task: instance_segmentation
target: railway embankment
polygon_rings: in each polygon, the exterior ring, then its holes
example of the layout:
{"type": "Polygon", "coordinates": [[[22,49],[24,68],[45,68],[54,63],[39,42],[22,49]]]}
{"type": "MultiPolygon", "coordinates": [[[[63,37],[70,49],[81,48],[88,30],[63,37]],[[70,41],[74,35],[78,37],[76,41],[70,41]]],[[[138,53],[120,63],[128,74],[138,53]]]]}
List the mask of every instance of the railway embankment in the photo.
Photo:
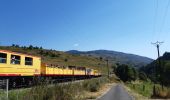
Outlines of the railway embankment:
{"type": "MultiPolygon", "coordinates": [[[[9,100],[80,100],[95,99],[99,96],[103,94],[106,90],[116,82],[116,79],[112,77],[108,79],[107,77],[102,77],[98,78],[90,79],[78,82],[70,82],[66,84],[54,84],[49,86],[49,84],[45,82],[43,82],[40,84],[36,86],[29,88],[21,89],[17,89],[9,91],[9,100]]],[[[0,94],[0,100],[4,100],[6,96],[6,94],[5,93],[1,91],[0,94]]]]}

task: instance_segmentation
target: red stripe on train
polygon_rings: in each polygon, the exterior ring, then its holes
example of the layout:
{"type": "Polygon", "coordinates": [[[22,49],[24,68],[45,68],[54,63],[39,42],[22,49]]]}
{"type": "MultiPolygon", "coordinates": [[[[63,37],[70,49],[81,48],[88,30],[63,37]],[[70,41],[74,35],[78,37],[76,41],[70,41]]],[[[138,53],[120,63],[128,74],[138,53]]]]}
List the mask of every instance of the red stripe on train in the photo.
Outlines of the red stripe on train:
{"type": "Polygon", "coordinates": [[[94,76],[92,75],[80,75],[68,74],[42,74],[42,76],[94,76]]]}
{"type": "MultiPolygon", "coordinates": [[[[37,74],[32,75],[35,76],[95,76],[93,75],[80,75],[66,74],[41,74],[43,75],[37,74]]],[[[21,76],[21,74],[0,74],[0,77],[5,76],[21,76]]]]}
{"type": "Polygon", "coordinates": [[[19,74],[0,74],[0,76],[22,76],[19,74]]]}

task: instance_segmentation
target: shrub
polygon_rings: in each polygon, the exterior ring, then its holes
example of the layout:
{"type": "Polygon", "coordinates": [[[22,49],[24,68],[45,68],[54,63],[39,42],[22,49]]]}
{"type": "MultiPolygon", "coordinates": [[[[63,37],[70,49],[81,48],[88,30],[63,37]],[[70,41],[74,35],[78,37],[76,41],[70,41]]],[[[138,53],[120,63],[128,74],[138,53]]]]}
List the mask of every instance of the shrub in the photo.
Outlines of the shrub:
{"type": "Polygon", "coordinates": [[[88,86],[88,87],[91,93],[92,92],[97,92],[99,90],[100,84],[96,81],[92,82],[90,82],[88,86]]]}
{"type": "Polygon", "coordinates": [[[66,58],[63,60],[66,62],[69,60],[66,58]]]}
{"type": "Polygon", "coordinates": [[[47,87],[49,86],[44,85],[38,86],[31,88],[31,89],[26,95],[23,99],[28,100],[79,100],[82,98],[76,95],[79,93],[81,93],[80,90],[81,92],[81,88],[80,84],[73,84],[69,83],[71,84],[56,84],[58,85],[47,87]]]}
{"type": "Polygon", "coordinates": [[[84,89],[91,92],[97,92],[102,85],[103,84],[108,81],[107,80],[106,78],[99,78],[97,79],[92,79],[85,82],[83,84],[84,89]]]}

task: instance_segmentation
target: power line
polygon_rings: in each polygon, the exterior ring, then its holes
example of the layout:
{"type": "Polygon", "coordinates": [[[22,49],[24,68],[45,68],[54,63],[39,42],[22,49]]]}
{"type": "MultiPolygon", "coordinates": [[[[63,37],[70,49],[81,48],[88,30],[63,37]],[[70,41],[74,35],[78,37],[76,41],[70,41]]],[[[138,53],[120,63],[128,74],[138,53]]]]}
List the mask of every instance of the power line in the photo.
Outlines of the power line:
{"type": "Polygon", "coordinates": [[[165,10],[163,14],[162,20],[160,24],[160,28],[159,28],[157,33],[156,31],[156,26],[157,22],[158,14],[159,3],[158,0],[155,0],[155,4],[154,2],[155,6],[154,4],[155,8],[154,20],[153,25],[153,34],[154,36],[153,37],[157,37],[157,40],[159,36],[160,38],[160,35],[162,32],[166,19],[168,13],[168,9],[170,4],[170,0],[168,0],[168,2],[165,8],[165,10]],[[156,35],[157,36],[155,36],[155,35],[156,35]]]}
{"type": "Polygon", "coordinates": [[[163,27],[164,26],[167,15],[168,9],[170,4],[170,0],[168,0],[168,3],[165,9],[165,10],[162,21],[160,28],[159,35],[162,31],[163,27]]]}

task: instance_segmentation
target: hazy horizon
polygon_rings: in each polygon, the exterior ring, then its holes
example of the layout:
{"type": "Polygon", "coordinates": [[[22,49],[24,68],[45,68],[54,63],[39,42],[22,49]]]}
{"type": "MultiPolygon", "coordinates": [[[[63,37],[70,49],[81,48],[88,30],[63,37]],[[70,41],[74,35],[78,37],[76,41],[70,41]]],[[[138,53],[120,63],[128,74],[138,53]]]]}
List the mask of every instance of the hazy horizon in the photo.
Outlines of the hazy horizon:
{"type": "MultiPolygon", "coordinates": [[[[42,46],[33,45],[31,46],[37,47],[35,46],[40,47],[42,47],[43,49],[54,50],[64,52],[75,50],[76,51],[85,52],[92,51],[101,50],[105,50],[110,51],[119,52],[123,53],[136,55],[146,57],[152,59],[156,59],[158,58],[153,58],[141,55],[132,53],[130,53],[122,51],[118,51],[105,49],[101,49],[89,50],[78,50],[74,49],[66,50],[62,50],[50,48],[44,48],[42,46]]],[[[24,47],[24,46],[28,47],[32,44],[28,45],[24,45],[14,44],[15,45],[19,45],[20,47],[24,47]]],[[[12,46],[13,44],[9,45],[0,45],[1,46],[12,46]]]]}

